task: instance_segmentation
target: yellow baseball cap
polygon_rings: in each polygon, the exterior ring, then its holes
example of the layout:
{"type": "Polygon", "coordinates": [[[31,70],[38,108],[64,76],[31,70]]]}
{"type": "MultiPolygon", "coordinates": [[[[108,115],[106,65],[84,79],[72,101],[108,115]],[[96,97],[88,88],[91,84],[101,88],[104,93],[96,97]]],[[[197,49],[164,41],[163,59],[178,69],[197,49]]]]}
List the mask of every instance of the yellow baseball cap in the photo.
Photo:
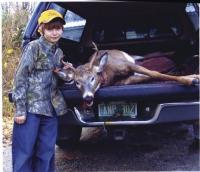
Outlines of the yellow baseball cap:
{"type": "Polygon", "coordinates": [[[38,23],[39,25],[43,23],[48,23],[54,19],[57,18],[61,19],[61,20],[63,23],[64,26],[65,22],[62,15],[58,12],[56,10],[50,9],[48,10],[47,10],[41,13],[40,17],[38,19],[38,23]]]}

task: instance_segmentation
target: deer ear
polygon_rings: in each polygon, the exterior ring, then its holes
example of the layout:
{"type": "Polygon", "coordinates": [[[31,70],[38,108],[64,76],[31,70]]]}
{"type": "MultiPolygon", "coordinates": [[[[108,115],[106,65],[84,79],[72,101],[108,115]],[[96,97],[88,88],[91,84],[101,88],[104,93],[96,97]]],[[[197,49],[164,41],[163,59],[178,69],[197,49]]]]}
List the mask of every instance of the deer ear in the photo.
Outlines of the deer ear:
{"type": "Polygon", "coordinates": [[[100,61],[98,67],[98,71],[96,72],[100,73],[103,72],[104,68],[107,63],[108,59],[108,53],[107,52],[105,53],[100,57],[100,61]]]}

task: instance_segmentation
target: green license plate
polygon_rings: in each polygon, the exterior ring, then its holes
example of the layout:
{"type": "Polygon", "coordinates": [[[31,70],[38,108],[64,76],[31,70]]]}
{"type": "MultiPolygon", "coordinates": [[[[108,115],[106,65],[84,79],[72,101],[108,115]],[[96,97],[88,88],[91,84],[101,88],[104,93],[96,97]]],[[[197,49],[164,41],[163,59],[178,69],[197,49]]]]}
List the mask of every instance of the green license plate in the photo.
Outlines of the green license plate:
{"type": "Polygon", "coordinates": [[[100,117],[104,117],[119,116],[127,116],[132,118],[136,118],[137,116],[137,105],[136,103],[122,102],[110,102],[106,103],[102,103],[98,105],[98,113],[100,117]]]}

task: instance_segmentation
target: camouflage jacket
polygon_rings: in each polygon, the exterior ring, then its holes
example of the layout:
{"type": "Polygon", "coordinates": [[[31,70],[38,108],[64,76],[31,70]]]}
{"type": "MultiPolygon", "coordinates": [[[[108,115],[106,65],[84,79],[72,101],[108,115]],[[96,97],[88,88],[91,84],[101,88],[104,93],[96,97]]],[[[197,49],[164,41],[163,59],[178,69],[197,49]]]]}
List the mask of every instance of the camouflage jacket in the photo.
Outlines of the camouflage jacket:
{"type": "Polygon", "coordinates": [[[42,35],[40,38],[29,43],[25,48],[22,54],[21,60],[15,75],[13,91],[13,95],[12,97],[15,104],[16,109],[15,116],[25,115],[29,112],[49,116],[53,116],[53,109],[55,109],[57,115],[62,115],[67,112],[67,108],[63,95],[57,87],[57,78],[53,71],[56,66],[61,68],[61,63],[60,61],[63,56],[62,50],[56,46],[46,41],[46,40],[42,35]]]}

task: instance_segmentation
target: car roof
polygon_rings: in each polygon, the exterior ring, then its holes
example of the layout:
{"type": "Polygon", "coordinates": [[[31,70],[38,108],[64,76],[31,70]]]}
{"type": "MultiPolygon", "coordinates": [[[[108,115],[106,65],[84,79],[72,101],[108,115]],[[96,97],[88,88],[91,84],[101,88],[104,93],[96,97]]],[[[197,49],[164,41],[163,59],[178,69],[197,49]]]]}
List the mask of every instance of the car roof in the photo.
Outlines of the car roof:
{"type": "Polygon", "coordinates": [[[114,17],[122,17],[131,16],[139,14],[144,14],[144,15],[156,13],[176,13],[185,9],[186,3],[182,3],[178,2],[174,3],[170,2],[154,2],[142,1],[122,2],[124,1],[116,2],[93,2],[89,1],[83,2],[78,1],[80,2],[58,2],[59,5],[65,8],[68,8],[81,15],[88,19],[96,19],[101,17],[102,18],[107,17],[105,18],[114,17]]]}

